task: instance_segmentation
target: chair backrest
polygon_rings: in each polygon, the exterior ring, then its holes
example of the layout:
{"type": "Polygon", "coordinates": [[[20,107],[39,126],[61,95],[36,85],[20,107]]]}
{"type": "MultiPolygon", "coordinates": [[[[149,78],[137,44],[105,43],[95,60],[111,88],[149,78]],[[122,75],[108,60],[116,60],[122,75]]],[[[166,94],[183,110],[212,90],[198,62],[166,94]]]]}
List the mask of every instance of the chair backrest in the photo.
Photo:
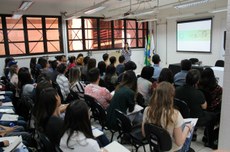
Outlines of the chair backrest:
{"type": "Polygon", "coordinates": [[[191,58],[188,60],[190,60],[192,64],[195,64],[200,61],[196,58],[191,58]]]}
{"type": "Polygon", "coordinates": [[[85,100],[87,104],[88,104],[91,109],[92,113],[92,116],[96,121],[97,119],[102,127],[102,129],[104,129],[106,121],[106,116],[107,114],[105,110],[99,102],[94,98],[88,95],[83,96],[85,97],[85,100]]]}
{"type": "Polygon", "coordinates": [[[136,100],[137,104],[143,107],[147,107],[145,105],[145,100],[142,94],[138,92],[136,98],[136,100]]]}
{"type": "Polygon", "coordinates": [[[75,100],[79,99],[78,93],[77,93],[70,89],[70,92],[67,97],[65,101],[65,103],[69,103],[75,100]]]}
{"type": "Polygon", "coordinates": [[[215,66],[220,67],[224,67],[224,61],[222,60],[217,60],[215,64],[215,66]]]}
{"type": "Polygon", "coordinates": [[[146,137],[148,141],[150,147],[150,151],[152,152],[157,151],[169,151],[172,147],[172,140],[168,132],[164,129],[160,127],[153,124],[146,123],[144,126],[144,129],[146,137]]]}
{"type": "Polygon", "coordinates": [[[180,110],[180,112],[184,119],[185,118],[189,118],[190,116],[190,110],[186,102],[182,100],[175,98],[174,99],[174,108],[178,110],[179,112],[180,110]]]}
{"type": "Polygon", "coordinates": [[[130,133],[132,129],[132,124],[130,120],[127,115],[117,109],[115,109],[115,115],[117,118],[117,125],[119,129],[119,131],[120,129],[122,133],[130,133]]]}
{"type": "Polygon", "coordinates": [[[47,136],[46,138],[46,135],[36,130],[35,137],[36,143],[37,141],[38,150],[42,152],[62,152],[62,150],[57,146],[52,144],[52,143],[48,138],[47,136]]]}

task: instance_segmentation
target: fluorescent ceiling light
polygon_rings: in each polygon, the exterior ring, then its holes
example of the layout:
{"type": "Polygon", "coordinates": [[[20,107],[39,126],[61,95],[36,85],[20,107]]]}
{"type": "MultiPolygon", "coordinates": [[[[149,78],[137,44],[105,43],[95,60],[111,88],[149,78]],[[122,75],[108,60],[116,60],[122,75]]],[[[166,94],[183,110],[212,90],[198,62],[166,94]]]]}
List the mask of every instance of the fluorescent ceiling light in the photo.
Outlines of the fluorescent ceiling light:
{"type": "Polygon", "coordinates": [[[217,9],[209,11],[209,13],[215,13],[224,12],[228,10],[227,8],[221,8],[217,9]]]}
{"type": "Polygon", "coordinates": [[[84,13],[88,15],[98,12],[106,8],[104,7],[106,6],[98,6],[100,7],[93,8],[86,11],[84,13]]]}
{"type": "Polygon", "coordinates": [[[174,8],[178,9],[189,8],[187,7],[192,7],[202,4],[206,3],[210,0],[197,0],[193,1],[184,3],[180,3],[180,4],[174,6],[174,8]]]}
{"type": "Polygon", "coordinates": [[[155,18],[151,18],[153,19],[149,19],[137,20],[137,22],[144,22],[153,21],[157,21],[159,19],[155,18]]]}
{"type": "Polygon", "coordinates": [[[34,2],[30,1],[23,1],[18,9],[18,10],[23,11],[27,10],[32,4],[34,2]]]}
{"type": "Polygon", "coordinates": [[[66,16],[64,20],[68,20],[75,19],[79,18],[81,16],[66,16]]]}
{"type": "Polygon", "coordinates": [[[172,19],[181,18],[193,16],[196,14],[183,14],[185,15],[180,15],[174,16],[166,17],[166,19],[172,19]]]}
{"type": "Polygon", "coordinates": [[[14,12],[12,16],[12,19],[20,19],[22,17],[23,13],[18,11],[16,12],[14,12]]]}
{"type": "Polygon", "coordinates": [[[132,16],[141,16],[151,14],[155,12],[156,11],[147,11],[149,12],[144,12],[131,15],[132,16]]]}

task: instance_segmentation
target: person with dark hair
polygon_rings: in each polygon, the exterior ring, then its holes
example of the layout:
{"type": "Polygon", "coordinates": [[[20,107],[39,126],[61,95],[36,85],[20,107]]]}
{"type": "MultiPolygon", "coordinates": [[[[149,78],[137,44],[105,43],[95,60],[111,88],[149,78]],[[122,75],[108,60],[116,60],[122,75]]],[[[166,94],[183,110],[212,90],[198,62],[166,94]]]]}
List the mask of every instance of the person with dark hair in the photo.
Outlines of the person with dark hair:
{"type": "Polygon", "coordinates": [[[24,67],[23,67],[19,69],[18,74],[18,87],[20,90],[20,96],[22,95],[30,97],[32,100],[34,96],[34,92],[35,86],[32,84],[34,83],[28,68],[24,67]]]}
{"type": "Polygon", "coordinates": [[[110,64],[111,65],[115,66],[116,62],[116,57],[114,56],[112,56],[109,58],[110,64]]]}
{"type": "Polygon", "coordinates": [[[125,63],[126,63],[131,60],[130,58],[132,53],[129,47],[129,45],[126,41],[124,48],[125,49],[122,49],[121,53],[125,58],[125,63]]]}
{"type": "Polygon", "coordinates": [[[38,102],[36,102],[34,110],[35,121],[36,127],[39,131],[43,132],[50,140],[53,144],[58,146],[60,142],[61,137],[63,133],[62,134],[62,129],[64,125],[64,123],[62,119],[60,117],[60,111],[61,101],[60,97],[55,89],[51,87],[47,87],[49,88],[44,88],[44,89],[40,91],[38,102]]]}
{"type": "Polygon", "coordinates": [[[185,83],[186,76],[188,72],[191,68],[192,65],[190,60],[186,59],[185,59],[181,61],[181,71],[176,74],[175,73],[174,80],[174,85],[177,86],[181,86],[185,85],[186,81],[185,83]]]}
{"type": "Polygon", "coordinates": [[[77,95],[80,100],[84,100],[84,91],[85,85],[84,83],[80,81],[81,75],[81,73],[79,67],[75,66],[76,67],[72,67],[69,72],[69,78],[70,86],[70,90],[77,94],[77,95]]]}
{"type": "Polygon", "coordinates": [[[116,67],[116,72],[118,76],[122,73],[124,72],[124,67],[125,69],[124,64],[125,58],[122,54],[121,57],[120,55],[118,61],[119,59],[119,63],[116,67]]]}
{"type": "Polygon", "coordinates": [[[76,59],[75,56],[71,56],[70,58],[69,56],[69,61],[68,70],[75,66],[76,65],[75,63],[76,59]]]}
{"type": "MultiPolygon", "coordinates": [[[[124,64],[124,69],[125,71],[132,70],[132,71],[136,70],[137,66],[136,66],[135,62],[131,61],[128,61],[128,62],[124,64]]],[[[120,83],[122,79],[124,73],[122,73],[118,76],[117,83],[120,83]]]]}
{"type": "Polygon", "coordinates": [[[154,73],[154,68],[150,66],[147,66],[143,67],[143,68],[141,72],[141,76],[140,76],[137,81],[138,91],[142,95],[145,100],[145,105],[148,105],[149,104],[149,100],[152,94],[152,82],[150,81],[152,77],[153,71],[154,73]]]}
{"type": "Polygon", "coordinates": [[[106,65],[104,61],[100,61],[98,64],[97,68],[99,69],[100,73],[100,77],[103,81],[104,79],[104,78],[106,70],[106,65]]]}
{"type": "Polygon", "coordinates": [[[56,58],[56,59],[58,63],[58,65],[62,63],[66,63],[67,62],[66,57],[65,55],[59,55],[54,57],[56,58]]]}
{"type": "Polygon", "coordinates": [[[14,58],[12,57],[6,57],[5,60],[4,73],[5,77],[9,80],[8,73],[9,75],[9,66],[10,68],[9,63],[12,61],[14,61],[14,58]]]}
{"type": "Polygon", "coordinates": [[[153,92],[153,96],[151,97],[149,106],[145,108],[143,116],[142,128],[142,132],[145,137],[144,123],[152,123],[156,125],[161,127],[167,131],[172,139],[172,149],[169,151],[180,151],[180,150],[182,146],[185,142],[187,136],[192,129],[192,128],[191,124],[186,124],[184,128],[182,127],[184,123],[183,117],[179,111],[173,108],[173,104],[175,91],[174,87],[171,83],[165,82],[161,82],[158,86],[153,92]]]}
{"type": "Polygon", "coordinates": [[[87,71],[88,69],[88,71],[91,70],[91,69],[96,67],[96,59],[92,58],[91,57],[88,61],[87,71]]]}
{"type": "Polygon", "coordinates": [[[63,63],[61,63],[57,68],[57,70],[59,73],[56,79],[56,81],[59,86],[60,87],[63,98],[64,102],[65,101],[67,97],[70,92],[69,87],[69,82],[66,76],[65,75],[65,74],[67,70],[67,68],[65,64],[63,63]]]}
{"type": "Polygon", "coordinates": [[[109,64],[108,61],[109,63],[109,55],[110,54],[106,53],[105,54],[104,53],[102,57],[104,62],[105,62],[106,66],[110,65],[109,64]]]}
{"type": "Polygon", "coordinates": [[[131,112],[134,110],[135,102],[134,100],[136,92],[137,92],[137,78],[134,72],[130,70],[124,73],[121,83],[116,87],[115,93],[111,101],[110,105],[107,110],[107,115],[106,122],[109,128],[117,129],[117,118],[115,113],[115,109],[117,109],[122,112],[126,114],[128,109],[129,112],[131,112]]]}
{"type": "Polygon", "coordinates": [[[163,68],[161,71],[158,79],[158,83],[165,81],[171,83],[171,85],[174,81],[173,78],[173,74],[171,70],[168,68],[163,68]]]}
{"type": "Polygon", "coordinates": [[[84,65],[83,64],[84,57],[82,53],[78,54],[78,55],[76,59],[76,65],[80,66],[84,65]]]}
{"type": "Polygon", "coordinates": [[[95,139],[92,132],[90,120],[89,109],[87,105],[84,101],[79,100],[75,100],[77,101],[72,102],[67,108],[64,120],[64,133],[61,139],[60,146],[61,149],[66,152],[78,151],[81,152],[101,152],[99,145],[95,139]]]}
{"type": "Polygon", "coordinates": [[[160,66],[160,62],[161,60],[159,55],[158,54],[154,54],[152,57],[153,66],[154,70],[153,77],[156,81],[157,80],[159,76],[162,69],[160,66]]]}
{"type": "Polygon", "coordinates": [[[221,109],[222,95],[222,87],[218,85],[216,78],[214,74],[214,72],[211,68],[207,68],[203,70],[201,74],[201,78],[199,82],[199,89],[204,93],[206,101],[207,101],[207,110],[213,112],[220,113],[221,109]]]}
{"type": "MultiPolygon", "coordinates": [[[[176,90],[175,94],[175,98],[182,100],[186,102],[190,110],[190,117],[193,118],[198,118],[197,126],[206,126],[205,131],[205,136],[207,136],[207,143],[205,143],[205,147],[206,146],[213,148],[215,147],[214,142],[214,128],[216,120],[216,118],[215,114],[210,112],[205,111],[203,111],[207,109],[207,103],[205,99],[205,97],[201,91],[197,89],[200,77],[200,73],[199,71],[195,69],[190,69],[186,76],[186,84],[183,86],[177,87],[176,90]]],[[[196,135],[197,134],[193,135],[196,136],[196,135]]]]}
{"type": "Polygon", "coordinates": [[[105,85],[107,89],[111,92],[114,91],[116,85],[117,79],[118,77],[116,73],[116,69],[114,65],[112,64],[111,63],[108,67],[107,65],[106,72],[104,79],[105,85]]]}
{"type": "Polygon", "coordinates": [[[84,82],[86,79],[88,68],[87,70],[88,66],[88,62],[90,58],[91,57],[87,56],[85,58],[84,56],[83,62],[83,66],[81,68],[81,77],[84,82]]]}
{"type": "Polygon", "coordinates": [[[40,74],[37,73],[40,73],[36,70],[38,70],[36,67],[37,62],[37,58],[36,57],[32,57],[30,61],[30,71],[33,78],[34,79],[36,79],[36,76],[40,74]]]}
{"type": "Polygon", "coordinates": [[[53,82],[56,82],[57,74],[58,76],[59,72],[57,70],[58,63],[57,60],[52,60],[54,61],[50,61],[50,69],[53,69],[49,71],[52,71],[51,78],[52,83],[53,82]]]}
{"type": "Polygon", "coordinates": [[[49,63],[47,59],[43,57],[42,59],[41,57],[40,63],[41,67],[40,72],[41,70],[40,74],[44,74],[48,77],[49,77],[50,80],[52,77],[52,73],[49,69],[49,63]]]}
{"type": "Polygon", "coordinates": [[[85,88],[85,94],[93,97],[102,105],[105,110],[109,105],[110,101],[112,97],[112,96],[108,90],[106,88],[102,87],[99,86],[100,74],[100,73],[98,68],[91,68],[93,69],[89,70],[88,74],[88,78],[90,82],[90,84],[88,84],[85,88]]]}

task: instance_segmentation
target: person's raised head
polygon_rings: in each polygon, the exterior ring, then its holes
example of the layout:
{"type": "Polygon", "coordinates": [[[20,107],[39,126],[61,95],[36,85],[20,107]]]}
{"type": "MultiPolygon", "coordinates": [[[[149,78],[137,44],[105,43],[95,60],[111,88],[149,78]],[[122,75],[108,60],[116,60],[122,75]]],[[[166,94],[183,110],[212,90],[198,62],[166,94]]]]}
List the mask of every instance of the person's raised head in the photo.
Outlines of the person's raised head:
{"type": "Polygon", "coordinates": [[[136,70],[137,66],[136,66],[135,62],[131,61],[127,61],[129,62],[125,63],[124,67],[125,65],[125,71],[132,70],[136,70]]]}
{"type": "Polygon", "coordinates": [[[147,66],[143,67],[143,68],[141,72],[141,77],[148,80],[151,79],[152,75],[153,77],[154,68],[150,66],[147,66]]]}
{"type": "Polygon", "coordinates": [[[154,54],[152,57],[152,62],[155,64],[159,64],[159,63],[161,60],[159,55],[158,54],[154,54]]]}
{"type": "Polygon", "coordinates": [[[114,65],[110,64],[112,65],[108,65],[106,69],[106,74],[111,74],[112,75],[116,73],[116,69],[114,65]]]}
{"type": "Polygon", "coordinates": [[[69,71],[69,80],[70,84],[76,83],[75,82],[80,80],[81,75],[80,68],[76,66],[72,67],[69,71]]]}
{"type": "Polygon", "coordinates": [[[26,67],[21,67],[18,72],[19,87],[21,88],[23,86],[27,84],[32,84],[33,82],[31,75],[28,68],[26,67]]]}
{"type": "Polygon", "coordinates": [[[172,116],[173,112],[174,114],[173,103],[175,93],[175,89],[173,85],[171,83],[163,81],[164,82],[159,83],[157,87],[153,92],[153,94],[150,100],[150,108],[147,114],[147,115],[151,122],[159,126],[162,126],[161,121],[162,119],[162,114],[164,117],[163,119],[166,120],[165,126],[167,129],[168,124],[173,123],[172,116]]]}
{"type": "Polygon", "coordinates": [[[91,57],[88,61],[88,65],[87,66],[88,70],[89,70],[96,67],[96,59],[92,58],[91,57]]]}
{"type": "Polygon", "coordinates": [[[192,64],[190,60],[186,59],[185,59],[181,61],[181,70],[189,71],[191,68],[192,64]]]}
{"type": "Polygon", "coordinates": [[[104,55],[103,53],[102,59],[103,57],[103,61],[107,61],[109,59],[109,55],[110,54],[106,53],[104,55]]]}
{"type": "Polygon", "coordinates": [[[66,72],[67,68],[67,66],[63,63],[62,63],[58,65],[57,70],[60,74],[64,74],[66,72]]]}
{"type": "Polygon", "coordinates": [[[93,136],[90,122],[89,109],[87,105],[84,101],[79,100],[75,100],[69,104],[66,110],[64,121],[64,132],[68,131],[67,132],[68,136],[67,141],[67,145],[69,148],[69,141],[74,132],[80,132],[84,134],[86,138],[94,138],[93,136]]]}
{"type": "Polygon", "coordinates": [[[171,83],[171,85],[174,81],[174,79],[172,71],[168,68],[163,68],[161,71],[158,79],[158,83],[165,81],[171,83]]]}
{"type": "Polygon", "coordinates": [[[98,66],[97,66],[100,71],[100,73],[102,76],[104,72],[105,74],[106,69],[106,65],[104,61],[100,61],[99,63],[98,61],[98,66]]]}
{"type": "Polygon", "coordinates": [[[68,59],[70,63],[74,63],[76,59],[76,57],[74,56],[70,56],[68,59]]]}
{"type": "Polygon", "coordinates": [[[126,56],[123,55],[119,56],[119,60],[118,58],[119,62],[120,63],[124,63],[125,59],[125,57],[126,56]]]}
{"type": "Polygon", "coordinates": [[[94,83],[98,81],[99,79],[100,72],[98,68],[93,68],[89,70],[88,73],[88,80],[92,83],[94,83]]]}
{"type": "Polygon", "coordinates": [[[116,57],[114,56],[112,56],[108,59],[110,60],[110,64],[115,64],[116,62],[116,57]]]}
{"type": "Polygon", "coordinates": [[[87,56],[83,58],[83,61],[84,65],[87,65],[90,58],[91,57],[87,56]]]}
{"type": "Polygon", "coordinates": [[[217,83],[217,80],[215,76],[214,72],[211,68],[207,67],[209,68],[205,68],[201,73],[201,78],[199,83],[204,87],[208,87],[211,88],[216,87],[217,83]]]}
{"type": "Polygon", "coordinates": [[[186,84],[192,86],[196,85],[199,81],[200,79],[200,72],[196,69],[193,69],[189,70],[186,76],[186,84]]]}
{"type": "Polygon", "coordinates": [[[118,90],[120,88],[124,86],[125,86],[131,89],[135,92],[136,92],[137,88],[137,79],[136,74],[131,70],[129,70],[125,72],[122,77],[122,80],[116,89],[118,90]]]}
{"type": "Polygon", "coordinates": [[[39,64],[40,64],[42,69],[49,67],[48,66],[48,60],[43,57],[42,58],[38,58],[40,59],[39,64]]]}

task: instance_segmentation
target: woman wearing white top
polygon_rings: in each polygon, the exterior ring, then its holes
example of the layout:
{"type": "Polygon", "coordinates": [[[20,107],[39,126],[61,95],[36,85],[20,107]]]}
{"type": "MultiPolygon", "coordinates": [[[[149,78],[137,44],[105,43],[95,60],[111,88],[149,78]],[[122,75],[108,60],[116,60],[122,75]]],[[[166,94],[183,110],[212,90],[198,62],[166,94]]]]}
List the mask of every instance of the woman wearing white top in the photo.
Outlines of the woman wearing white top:
{"type": "Polygon", "coordinates": [[[180,150],[184,143],[189,132],[192,128],[191,124],[186,124],[183,130],[182,131],[182,126],[184,123],[183,118],[180,113],[180,112],[174,109],[173,106],[173,102],[175,90],[172,84],[168,82],[161,82],[154,91],[152,97],[151,97],[149,106],[145,109],[143,116],[142,131],[143,135],[145,135],[144,128],[144,124],[147,123],[152,123],[162,127],[163,128],[168,131],[172,139],[172,149],[169,151],[176,151],[180,150]]]}
{"type": "Polygon", "coordinates": [[[100,149],[100,148],[97,142],[94,138],[92,131],[90,122],[89,117],[89,110],[85,102],[80,100],[79,100],[72,102],[67,108],[65,116],[64,124],[64,130],[65,132],[61,139],[60,146],[61,149],[66,152],[106,152],[106,150],[104,149],[100,149]]]}

